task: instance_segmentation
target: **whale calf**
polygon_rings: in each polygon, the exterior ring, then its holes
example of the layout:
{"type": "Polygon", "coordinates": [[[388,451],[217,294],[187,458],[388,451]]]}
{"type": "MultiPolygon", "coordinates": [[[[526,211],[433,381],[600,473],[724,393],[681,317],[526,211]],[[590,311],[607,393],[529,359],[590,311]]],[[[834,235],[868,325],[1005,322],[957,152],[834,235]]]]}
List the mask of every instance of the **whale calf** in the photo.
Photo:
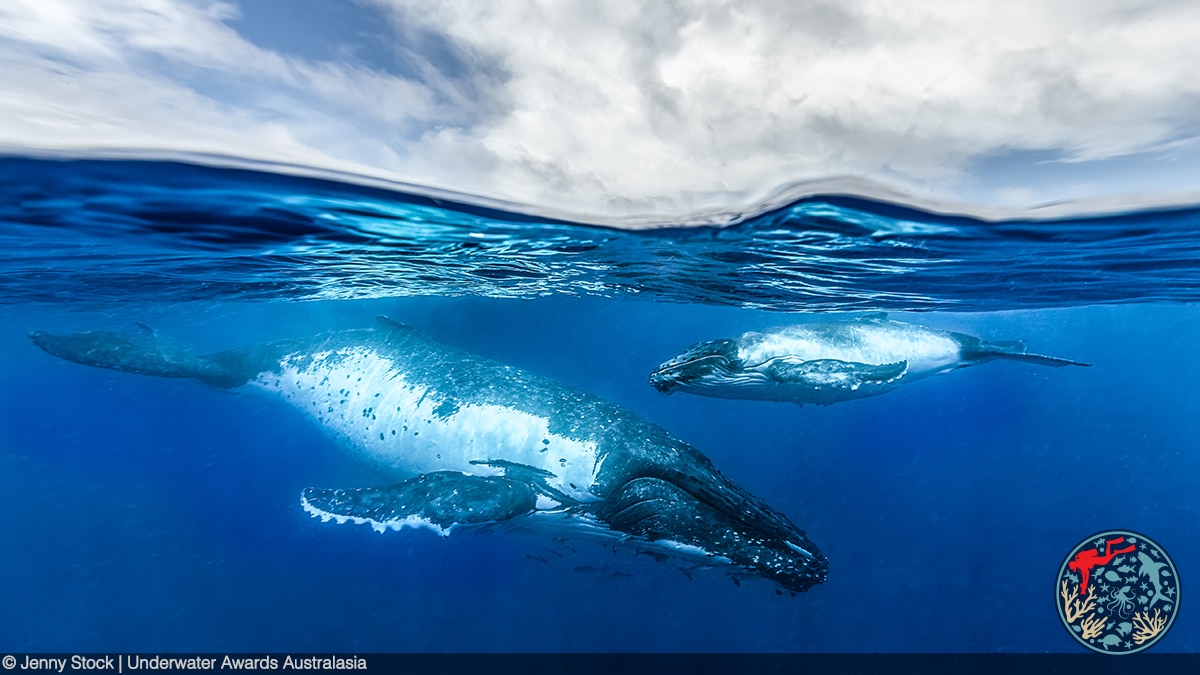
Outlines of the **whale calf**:
{"type": "Polygon", "coordinates": [[[698,343],[661,365],[650,374],[650,384],[662,393],[678,391],[719,398],[762,400],[826,405],[885,393],[914,380],[997,359],[1007,359],[1055,367],[1091,365],[1058,358],[1027,353],[1023,341],[987,342],[973,336],[875,317],[780,327],[762,332],[748,332],[735,339],[721,339],[698,343]]]}
{"type": "Polygon", "coordinates": [[[704,455],[650,422],[615,405],[552,380],[434,342],[415,329],[380,316],[377,327],[347,330],[202,355],[160,342],[150,329],[128,334],[92,332],[65,335],[31,332],[32,342],[51,355],[86,365],[154,376],[192,378],[223,389],[251,387],[277,394],[334,434],[353,455],[379,471],[387,483],[375,486],[306,489],[301,496],[302,508],[325,521],[366,524],[380,531],[425,526],[445,536],[456,528],[500,524],[560,536],[596,538],[669,557],[726,569],[732,575],[764,577],[790,592],[802,592],[823,581],[829,564],[819,549],[790,520],[725,478],[704,455]]]}

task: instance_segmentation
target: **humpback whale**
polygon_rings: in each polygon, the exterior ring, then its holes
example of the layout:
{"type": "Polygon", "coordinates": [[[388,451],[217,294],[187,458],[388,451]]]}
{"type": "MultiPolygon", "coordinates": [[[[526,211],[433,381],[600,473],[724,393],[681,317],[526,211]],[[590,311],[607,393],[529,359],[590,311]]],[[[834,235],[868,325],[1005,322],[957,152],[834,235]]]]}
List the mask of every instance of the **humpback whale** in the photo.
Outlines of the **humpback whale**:
{"type": "Polygon", "coordinates": [[[791,592],[802,592],[824,580],[829,563],[814,543],[786,517],[726,479],[705,456],[652,423],[613,404],[547,378],[439,344],[415,329],[379,316],[378,325],[200,355],[161,341],[148,329],[133,333],[90,332],[62,335],[33,332],[30,339],[47,353],[80,364],[154,376],[191,378],[222,389],[255,388],[280,396],[339,438],[352,455],[378,470],[387,482],[377,486],[304,489],[301,507],[325,522],[368,524],[379,532],[425,526],[445,536],[457,528],[511,526],[552,535],[596,538],[637,550],[725,569],[736,576],[760,576],[791,592]]]}
{"type": "Polygon", "coordinates": [[[650,384],[660,392],[671,393],[678,390],[710,397],[821,404],[825,405],[882,394],[909,382],[996,359],[1007,359],[1055,367],[1091,365],[1063,359],[1027,353],[1023,341],[987,342],[973,336],[874,317],[781,327],[762,332],[748,332],[735,339],[721,339],[698,343],[658,367],[650,375],[650,384]]]}

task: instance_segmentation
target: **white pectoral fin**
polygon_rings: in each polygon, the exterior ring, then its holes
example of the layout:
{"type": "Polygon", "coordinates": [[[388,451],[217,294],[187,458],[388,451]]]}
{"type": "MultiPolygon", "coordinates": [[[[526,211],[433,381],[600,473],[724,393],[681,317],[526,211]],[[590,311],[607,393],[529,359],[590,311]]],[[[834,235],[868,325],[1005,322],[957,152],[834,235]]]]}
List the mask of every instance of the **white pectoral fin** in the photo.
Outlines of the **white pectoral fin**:
{"type": "Polygon", "coordinates": [[[473,525],[507,520],[534,511],[538,494],[526,483],[499,476],[474,476],[457,472],[442,471],[424,474],[399,483],[375,488],[331,489],[306,488],[301,497],[303,509],[324,521],[334,520],[339,523],[369,524],[378,532],[406,527],[427,527],[446,537],[456,525],[473,525]]]}
{"type": "Polygon", "coordinates": [[[804,361],[788,357],[773,359],[766,369],[766,374],[780,384],[810,386],[816,388],[857,389],[864,384],[884,384],[897,380],[907,372],[908,366],[907,361],[877,365],[828,359],[810,360],[804,361]]]}

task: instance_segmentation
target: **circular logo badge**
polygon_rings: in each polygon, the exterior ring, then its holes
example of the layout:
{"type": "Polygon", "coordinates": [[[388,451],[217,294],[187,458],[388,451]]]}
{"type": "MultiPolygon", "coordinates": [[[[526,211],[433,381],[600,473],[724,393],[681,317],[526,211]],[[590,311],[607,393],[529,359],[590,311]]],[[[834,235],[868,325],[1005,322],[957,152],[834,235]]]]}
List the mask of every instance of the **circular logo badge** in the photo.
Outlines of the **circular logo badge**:
{"type": "Polygon", "coordinates": [[[1093,651],[1110,654],[1129,654],[1145,650],[1160,640],[1171,627],[1179,609],[1180,583],[1176,568],[1162,547],[1143,535],[1123,530],[1113,530],[1096,534],[1081,542],[1068,554],[1060,569],[1056,586],[1058,612],[1064,625],[1075,639],[1093,651]]]}

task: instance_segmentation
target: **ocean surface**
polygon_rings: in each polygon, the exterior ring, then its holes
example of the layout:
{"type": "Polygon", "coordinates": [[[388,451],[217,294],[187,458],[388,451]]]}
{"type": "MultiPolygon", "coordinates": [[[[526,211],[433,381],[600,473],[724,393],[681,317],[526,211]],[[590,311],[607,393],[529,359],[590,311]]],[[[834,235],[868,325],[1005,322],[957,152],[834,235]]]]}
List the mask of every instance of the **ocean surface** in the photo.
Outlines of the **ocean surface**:
{"type": "MultiPolygon", "coordinates": [[[[1200,564],[1200,208],[1139,210],[1086,219],[985,221],[845,195],[818,195],[705,226],[665,222],[643,230],[602,227],[438,197],[279,174],[163,161],[8,159],[0,159],[0,573],[0,651],[229,651],[1084,652],[1058,620],[1057,574],[1069,551],[1086,536],[1113,528],[1142,532],[1169,552],[1187,589],[1200,564]],[[418,328],[443,343],[541,374],[620,404],[703,451],[726,476],[796,522],[830,559],[828,580],[803,594],[777,594],[771,584],[583,542],[504,532],[375,531],[313,519],[300,507],[303,488],[376,486],[381,481],[298,411],[267,395],[68,364],[34,347],[28,332],[137,331],[139,324],[202,352],[370,325],[382,314],[418,328]],[[823,407],[660,394],[646,383],[650,370],[692,343],[790,324],[869,313],[994,340],[1026,339],[1030,351],[1094,364],[1089,368],[1046,368],[1019,362],[993,362],[918,381],[887,394],[823,407]]],[[[1182,599],[1178,618],[1154,652],[1200,651],[1200,615],[1182,599]]]]}

